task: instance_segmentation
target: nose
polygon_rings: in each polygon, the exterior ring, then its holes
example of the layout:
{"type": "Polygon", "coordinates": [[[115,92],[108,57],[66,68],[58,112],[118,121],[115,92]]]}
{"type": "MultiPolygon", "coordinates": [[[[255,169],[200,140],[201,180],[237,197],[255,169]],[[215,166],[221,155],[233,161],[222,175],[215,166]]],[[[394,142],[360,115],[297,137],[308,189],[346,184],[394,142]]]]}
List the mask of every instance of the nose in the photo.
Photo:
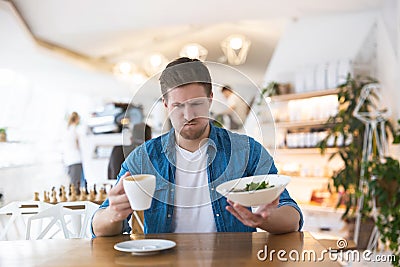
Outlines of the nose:
{"type": "Polygon", "coordinates": [[[185,105],[184,108],[184,118],[186,121],[190,121],[196,117],[196,115],[193,108],[189,105],[185,105]]]}

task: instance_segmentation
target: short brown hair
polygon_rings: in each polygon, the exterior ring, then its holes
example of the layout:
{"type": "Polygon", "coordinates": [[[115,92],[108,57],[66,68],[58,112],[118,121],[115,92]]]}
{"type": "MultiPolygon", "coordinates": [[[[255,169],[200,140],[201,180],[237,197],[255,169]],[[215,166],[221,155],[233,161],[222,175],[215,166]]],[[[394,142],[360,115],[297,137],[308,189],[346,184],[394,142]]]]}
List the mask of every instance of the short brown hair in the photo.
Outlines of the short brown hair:
{"type": "Polygon", "coordinates": [[[222,85],[221,92],[228,91],[232,92],[233,91],[231,87],[228,85],[224,85],[223,87],[222,85]]]}
{"type": "Polygon", "coordinates": [[[181,57],[169,63],[164,70],[161,75],[159,79],[161,88],[161,92],[164,98],[167,98],[168,91],[174,88],[185,85],[193,83],[199,83],[203,86],[208,97],[210,96],[212,91],[211,78],[208,68],[202,62],[197,59],[192,59],[185,57],[181,57]]]}

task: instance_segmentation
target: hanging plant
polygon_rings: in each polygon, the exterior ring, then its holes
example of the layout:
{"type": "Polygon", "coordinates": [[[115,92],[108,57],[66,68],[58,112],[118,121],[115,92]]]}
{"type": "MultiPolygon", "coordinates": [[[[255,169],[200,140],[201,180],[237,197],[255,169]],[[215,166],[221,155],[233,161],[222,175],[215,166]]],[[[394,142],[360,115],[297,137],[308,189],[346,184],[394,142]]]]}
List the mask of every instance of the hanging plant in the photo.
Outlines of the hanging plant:
{"type": "MultiPolygon", "coordinates": [[[[339,157],[343,164],[343,167],[333,173],[332,177],[334,189],[338,192],[340,192],[337,207],[344,204],[345,210],[342,219],[349,219],[354,217],[358,198],[363,194],[359,190],[361,168],[367,166],[362,166],[362,156],[364,144],[364,136],[366,129],[365,124],[354,116],[353,114],[364,86],[371,83],[377,83],[377,80],[370,77],[360,78],[355,79],[348,73],[345,83],[339,86],[338,98],[339,104],[339,110],[337,114],[329,118],[326,123],[333,126],[328,129],[328,135],[318,145],[322,154],[326,151],[329,139],[334,138],[334,145],[336,146],[338,136],[342,135],[344,139],[351,142],[344,146],[337,147],[337,151],[330,156],[329,160],[335,157],[339,157]]],[[[367,112],[374,108],[374,104],[367,98],[358,112],[367,112]]],[[[362,215],[368,217],[371,209],[369,202],[364,200],[364,204],[360,211],[362,215]]],[[[393,128],[388,121],[385,125],[386,132],[390,132],[393,128]]]]}

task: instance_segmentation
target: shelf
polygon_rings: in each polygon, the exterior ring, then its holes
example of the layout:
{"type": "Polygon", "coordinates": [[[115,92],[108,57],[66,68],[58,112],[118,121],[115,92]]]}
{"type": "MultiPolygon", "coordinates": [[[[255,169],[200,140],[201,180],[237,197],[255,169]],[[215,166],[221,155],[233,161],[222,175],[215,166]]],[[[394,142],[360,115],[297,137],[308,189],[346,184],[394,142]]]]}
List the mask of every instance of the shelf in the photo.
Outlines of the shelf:
{"type": "Polygon", "coordinates": [[[272,102],[279,102],[293,100],[303,99],[322,96],[331,95],[337,94],[340,90],[336,88],[332,89],[329,89],[316,91],[300,93],[285,94],[283,95],[272,96],[271,99],[272,102]]]}
{"type": "Polygon", "coordinates": [[[306,176],[292,175],[291,178],[296,179],[302,180],[303,179],[307,179],[307,180],[311,179],[323,181],[326,181],[331,179],[331,177],[325,176],[306,176]]]}
{"type": "Polygon", "coordinates": [[[287,122],[285,121],[275,122],[275,124],[271,122],[269,123],[264,123],[265,126],[269,126],[270,127],[274,125],[278,128],[290,128],[315,127],[322,127],[327,126],[326,121],[329,119],[324,119],[322,120],[302,121],[297,121],[287,122]]]}
{"type": "MultiPolygon", "coordinates": [[[[275,151],[276,154],[281,154],[300,155],[320,155],[322,156],[319,148],[277,148],[275,151]]],[[[324,155],[331,154],[335,153],[339,149],[335,148],[327,148],[325,151],[324,155]]]]}
{"type": "Polygon", "coordinates": [[[335,203],[330,203],[330,205],[323,205],[319,203],[313,202],[309,201],[311,202],[304,203],[300,203],[299,205],[302,210],[306,211],[310,211],[328,213],[337,213],[341,214],[344,213],[345,209],[345,207],[338,207],[337,209],[335,203]]]}

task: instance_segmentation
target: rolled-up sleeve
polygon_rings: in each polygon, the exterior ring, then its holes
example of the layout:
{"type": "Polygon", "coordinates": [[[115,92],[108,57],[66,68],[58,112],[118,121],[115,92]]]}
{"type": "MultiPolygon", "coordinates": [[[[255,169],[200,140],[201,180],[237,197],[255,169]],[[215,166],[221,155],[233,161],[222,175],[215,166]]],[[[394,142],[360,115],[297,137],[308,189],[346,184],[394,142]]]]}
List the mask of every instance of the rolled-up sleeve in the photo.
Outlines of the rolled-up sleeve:
{"type": "Polygon", "coordinates": [[[299,225],[298,231],[301,231],[304,221],[302,212],[300,208],[296,202],[290,197],[289,193],[286,188],[280,196],[278,207],[278,208],[282,206],[290,206],[294,208],[298,211],[300,216],[299,225]]]}
{"type": "MultiPolygon", "coordinates": [[[[267,173],[270,174],[277,174],[278,171],[275,165],[272,157],[264,147],[253,139],[251,139],[250,143],[254,141],[254,145],[251,144],[254,152],[260,152],[258,153],[253,153],[250,157],[251,162],[255,162],[254,166],[258,166],[253,170],[253,175],[259,175],[267,173]]],[[[278,208],[282,206],[290,206],[294,208],[298,211],[300,216],[298,232],[301,230],[304,222],[303,215],[301,210],[297,203],[291,197],[286,188],[281,195],[279,201],[278,208]]]]}

